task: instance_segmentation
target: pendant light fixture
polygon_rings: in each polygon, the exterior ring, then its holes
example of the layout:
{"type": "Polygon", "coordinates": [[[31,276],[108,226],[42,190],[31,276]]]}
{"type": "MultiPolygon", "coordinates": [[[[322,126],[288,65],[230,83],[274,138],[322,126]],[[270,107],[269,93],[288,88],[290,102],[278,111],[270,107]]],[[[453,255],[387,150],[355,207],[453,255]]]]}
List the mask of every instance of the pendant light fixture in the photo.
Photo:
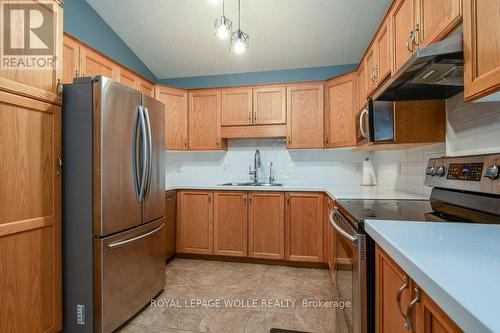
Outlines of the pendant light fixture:
{"type": "Polygon", "coordinates": [[[213,6],[214,6],[214,7],[219,5],[223,0],[207,0],[208,5],[213,6]]]}
{"type": "Polygon", "coordinates": [[[221,17],[216,19],[214,23],[215,29],[215,34],[219,39],[223,40],[227,40],[230,36],[232,32],[232,22],[227,18],[225,16],[224,0],[222,0],[222,15],[221,17]]]}
{"type": "Polygon", "coordinates": [[[240,1],[242,0],[238,0],[238,29],[236,32],[232,33],[231,37],[230,46],[232,51],[237,54],[243,54],[247,51],[249,44],[249,36],[241,30],[240,24],[241,16],[241,8],[240,1]]]}

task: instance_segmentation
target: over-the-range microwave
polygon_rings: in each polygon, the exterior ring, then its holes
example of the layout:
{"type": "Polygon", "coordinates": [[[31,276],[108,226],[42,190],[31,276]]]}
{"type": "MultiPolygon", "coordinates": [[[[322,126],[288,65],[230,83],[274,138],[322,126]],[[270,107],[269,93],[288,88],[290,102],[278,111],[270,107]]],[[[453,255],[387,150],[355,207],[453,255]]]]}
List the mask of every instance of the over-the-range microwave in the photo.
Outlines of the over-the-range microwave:
{"type": "Polygon", "coordinates": [[[390,142],[394,140],[394,102],[377,101],[369,100],[365,108],[357,114],[356,118],[357,146],[372,142],[390,142]]]}

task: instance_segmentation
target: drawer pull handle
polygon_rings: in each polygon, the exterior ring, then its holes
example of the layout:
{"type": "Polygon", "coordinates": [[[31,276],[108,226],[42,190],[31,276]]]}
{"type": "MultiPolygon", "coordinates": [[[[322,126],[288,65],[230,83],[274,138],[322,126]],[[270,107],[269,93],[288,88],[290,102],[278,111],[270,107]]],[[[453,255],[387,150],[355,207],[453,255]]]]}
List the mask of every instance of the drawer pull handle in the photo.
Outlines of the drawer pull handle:
{"type": "Polygon", "coordinates": [[[404,313],[402,309],[401,302],[402,293],[407,289],[409,284],[409,280],[407,276],[405,276],[403,285],[402,285],[397,294],[397,301],[398,309],[400,313],[403,317],[404,319],[405,324],[407,320],[407,314],[404,313]]]}
{"type": "Polygon", "coordinates": [[[141,235],[113,243],[112,243],[107,246],[108,250],[112,250],[116,248],[121,247],[147,237],[154,234],[162,229],[165,225],[166,224],[162,224],[162,225],[148,232],[141,235]]]}

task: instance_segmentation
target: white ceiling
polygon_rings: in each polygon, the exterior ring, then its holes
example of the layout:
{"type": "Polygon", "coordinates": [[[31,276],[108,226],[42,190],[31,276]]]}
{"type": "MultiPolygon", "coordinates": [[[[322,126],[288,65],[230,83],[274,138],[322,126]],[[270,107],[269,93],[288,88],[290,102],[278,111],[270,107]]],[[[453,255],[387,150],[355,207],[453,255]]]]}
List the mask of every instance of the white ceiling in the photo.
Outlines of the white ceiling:
{"type": "MultiPolygon", "coordinates": [[[[345,64],[357,63],[373,34],[388,5],[391,0],[241,0],[242,14],[241,29],[250,35],[250,48],[244,56],[232,54],[225,43],[214,37],[213,24],[216,17],[221,15],[222,7],[211,7],[206,0],[86,0],[128,45],[158,78],[169,78],[210,75],[345,64]]],[[[237,23],[237,0],[226,0],[226,14],[233,22],[233,28],[237,23]]]]}

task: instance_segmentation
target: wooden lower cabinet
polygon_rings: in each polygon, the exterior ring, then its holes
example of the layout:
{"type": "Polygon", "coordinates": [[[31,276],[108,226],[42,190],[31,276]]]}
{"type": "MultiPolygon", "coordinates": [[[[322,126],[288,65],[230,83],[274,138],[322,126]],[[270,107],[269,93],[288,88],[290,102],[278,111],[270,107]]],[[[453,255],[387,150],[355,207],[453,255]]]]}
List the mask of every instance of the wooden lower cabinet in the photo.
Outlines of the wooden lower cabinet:
{"type": "Polygon", "coordinates": [[[286,238],[285,242],[286,248],[286,259],[292,261],[323,262],[323,256],[323,193],[309,192],[288,192],[286,195],[286,223],[285,227],[286,233],[286,238]]]}
{"type": "Polygon", "coordinates": [[[376,333],[461,333],[463,332],[407,274],[377,245],[375,252],[376,257],[375,292],[375,296],[376,312],[375,316],[376,324],[376,333]],[[414,303],[413,307],[409,306],[410,302],[414,303]]]}
{"type": "Polygon", "coordinates": [[[220,191],[214,193],[214,234],[213,238],[214,244],[214,254],[219,255],[243,257],[247,255],[247,236],[248,214],[247,206],[248,196],[247,192],[220,191]]]}
{"type": "Polygon", "coordinates": [[[208,191],[179,191],[177,198],[178,225],[177,226],[177,252],[183,253],[206,254],[213,254],[213,217],[212,192],[208,191]]]}
{"type": "Polygon", "coordinates": [[[22,333],[27,332],[57,332],[61,330],[61,172],[57,160],[61,150],[61,107],[0,91],[0,310],[0,332],[22,333]]]}
{"type": "Polygon", "coordinates": [[[249,209],[248,256],[253,258],[274,259],[285,260],[285,243],[284,239],[285,227],[285,221],[284,192],[250,192],[248,201],[249,209]]]}

